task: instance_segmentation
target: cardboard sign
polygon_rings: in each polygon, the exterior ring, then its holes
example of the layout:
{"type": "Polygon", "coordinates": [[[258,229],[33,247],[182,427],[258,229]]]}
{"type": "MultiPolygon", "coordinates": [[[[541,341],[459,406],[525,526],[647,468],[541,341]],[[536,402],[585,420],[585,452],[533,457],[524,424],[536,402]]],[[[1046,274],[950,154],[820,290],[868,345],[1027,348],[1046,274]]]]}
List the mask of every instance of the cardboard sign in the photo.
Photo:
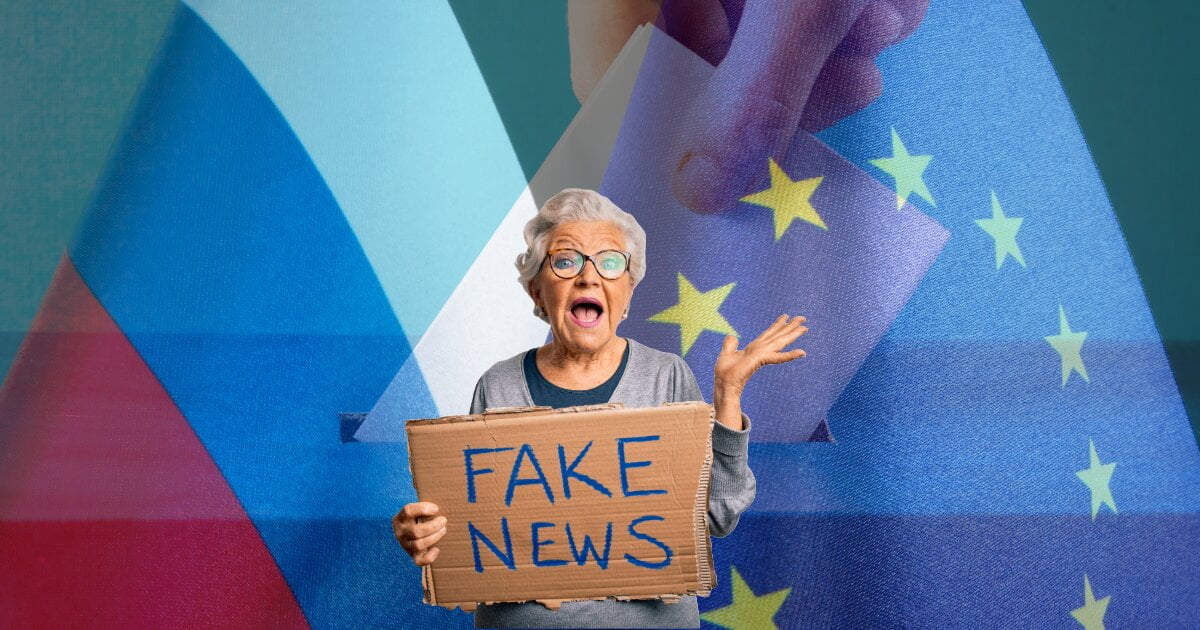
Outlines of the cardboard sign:
{"type": "Polygon", "coordinates": [[[419,500],[436,503],[448,522],[437,560],[422,573],[426,603],[471,611],[480,603],[538,600],[555,609],[561,601],[613,597],[624,599],[677,598],[682,595],[707,595],[715,584],[706,519],[711,461],[711,407],[703,403],[678,403],[650,409],[627,409],[609,405],[552,410],[546,408],[490,410],[486,414],[410,421],[407,430],[412,476],[419,500]]]}

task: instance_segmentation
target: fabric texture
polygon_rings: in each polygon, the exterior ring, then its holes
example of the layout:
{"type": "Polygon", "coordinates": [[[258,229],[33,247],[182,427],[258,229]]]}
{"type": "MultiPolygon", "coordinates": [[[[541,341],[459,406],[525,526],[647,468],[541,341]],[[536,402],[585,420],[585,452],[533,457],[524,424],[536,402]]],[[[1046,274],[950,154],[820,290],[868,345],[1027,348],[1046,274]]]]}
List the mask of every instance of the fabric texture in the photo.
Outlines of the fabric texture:
{"type": "MultiPolygon", "coordinates": [[[[699,627],[698,603],[695,597],[683,597],[678,603],[669,604],[656,600],[622,601],[613,600],[565,602],[557,612],[534,602],[480,605],[475,612],[475,626],[483,628],[538,627],[601,627],[656,628],[699,627]]],[[[735,431],[718,422],[714,424],[712,436],[713,456],[708,513],[709,532],[721,538],[732,532],[740,516],[754,500],[757,482],[748,465],[750,419],[743,414],[743,430],[735,431]]],[[[629,355],[625,370],[609,402],[621,402],[627,407],[656,407],[666,402],[704,401],[692,370],[679,356],[653,349],[629,339],[629,355]]],[[[488,408],[533,405],[524,365],[525,351],[490,367],[478,381],[471,405],[471,413],[481,413],[488,408]]]]}

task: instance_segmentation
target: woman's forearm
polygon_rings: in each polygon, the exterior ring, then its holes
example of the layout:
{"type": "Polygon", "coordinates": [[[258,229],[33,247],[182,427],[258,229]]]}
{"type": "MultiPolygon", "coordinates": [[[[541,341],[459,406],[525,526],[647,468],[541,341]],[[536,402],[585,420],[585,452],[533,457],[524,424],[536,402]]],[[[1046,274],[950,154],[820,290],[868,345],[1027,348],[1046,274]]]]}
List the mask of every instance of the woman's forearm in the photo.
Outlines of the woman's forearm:
{"type": "Polygon", "coordinates": [[[742,412],[740,402],[741,390],[717,383],[714,385],[713,402],[716,420],[727,427],[736,431],[740,431],[744,429],[742,418],[742,412]]]}
{"type": "Polygon", "coordinates": [[[732,431],[722,424],[713,428],[712,437],[713,458],[709,489],[708,524],[710,532],[717,537],[726,536],[734,530],[741,515],[753,502],[756,494],[756,483],[754,475],[748,465],[748,433],[732,431]]]}

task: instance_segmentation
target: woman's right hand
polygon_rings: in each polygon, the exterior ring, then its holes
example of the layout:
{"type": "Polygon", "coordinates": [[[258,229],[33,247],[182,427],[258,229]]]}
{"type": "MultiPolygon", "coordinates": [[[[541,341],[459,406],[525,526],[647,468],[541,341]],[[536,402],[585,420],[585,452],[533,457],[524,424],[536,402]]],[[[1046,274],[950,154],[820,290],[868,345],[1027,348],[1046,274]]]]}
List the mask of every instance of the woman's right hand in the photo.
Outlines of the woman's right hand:
{"type": "Polygon", "coordinates": [[[428,502],[414,502],[404,506],[392,519],[394,534],[403,549],[412,557],[415,564],[419,566],[425,566],[435,562],[440,550],[434,545],[445,535],[447,519],[443,516],[437,516],[439,506],[428,502]]]}

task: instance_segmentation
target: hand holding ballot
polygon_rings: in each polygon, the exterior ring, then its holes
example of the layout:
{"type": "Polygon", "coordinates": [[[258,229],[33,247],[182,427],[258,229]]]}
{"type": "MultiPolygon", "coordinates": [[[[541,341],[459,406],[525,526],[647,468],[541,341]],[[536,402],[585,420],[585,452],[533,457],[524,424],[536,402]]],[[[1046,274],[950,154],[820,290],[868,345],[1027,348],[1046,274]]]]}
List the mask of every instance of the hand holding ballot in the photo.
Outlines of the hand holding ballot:
{"type": "Polygon", "coordinates": [[[685,113],[680,151],[672,160],[676,167],[671,187],[680,203],[693,210],[707,213],[728,209],[766,175],[767,157],[782,158],[798,130],[817,132],[866,107],[882,93],[882,77],[875,60],[883,50],[905,39],[922,20],[929,0],[824,0],[805,2],[790,0],[624,0],[609,2],[574,0],[567,5],[572,83],[577,97],[583,103],[637,26],[650,21],[717,68],[702,92],[685,113]]]}

